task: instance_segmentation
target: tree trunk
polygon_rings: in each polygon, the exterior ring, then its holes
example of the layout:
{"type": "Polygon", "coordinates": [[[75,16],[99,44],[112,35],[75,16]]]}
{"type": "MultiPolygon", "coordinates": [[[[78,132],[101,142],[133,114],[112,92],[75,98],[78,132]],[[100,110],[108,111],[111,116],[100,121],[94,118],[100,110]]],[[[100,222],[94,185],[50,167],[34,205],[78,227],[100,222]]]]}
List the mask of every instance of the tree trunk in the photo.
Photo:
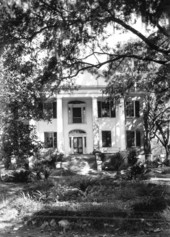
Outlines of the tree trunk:
{"type": "Polygon", "coordinates": [[[145,131],[144,134],[144,147],[145,161],[149,161],[151,152],[151,148],[150,139],[149,133],[145,131]]]}
{"type": "Polygon", "coordinates": [[[166,154],[165,160],[165,164],[169,165],[170,155],[170,150],[168,144],[165,148],[166,154]]]}

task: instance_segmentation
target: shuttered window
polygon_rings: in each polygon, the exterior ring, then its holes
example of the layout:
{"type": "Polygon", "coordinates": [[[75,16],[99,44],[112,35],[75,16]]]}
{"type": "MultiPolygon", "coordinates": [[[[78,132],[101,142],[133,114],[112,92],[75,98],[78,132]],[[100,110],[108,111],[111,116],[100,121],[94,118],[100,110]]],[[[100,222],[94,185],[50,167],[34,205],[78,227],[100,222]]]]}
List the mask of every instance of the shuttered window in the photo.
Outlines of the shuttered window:
{"type": "Polygon", "coordinates": [[[126,101],[126,117],[140,117],[140,101],[126,101]]]}
{"type": "Polygon", "coordinates": [[[140,147],[141,145],[141,131],[137,130],[135,131],[126,131],[126,138],[127,144],[127,148],[130,148],[134,146],[135,147],[140,147]]]}
{"type": "Polygon", "coordinates": [[[57,118],[57,103],[55,102],[50,102],[44,103],[40,102],[38,106],[38,107],[41,117],[45,116],[53,118],[57,118]]]}
{"type": "Polygon", "coordinates": [[[116,117],[116,110],[115,106],[113,102],[110,102],[98,101],[98,117],[101,118],[105,117],[109,117],[111,118],[116,117]]]}

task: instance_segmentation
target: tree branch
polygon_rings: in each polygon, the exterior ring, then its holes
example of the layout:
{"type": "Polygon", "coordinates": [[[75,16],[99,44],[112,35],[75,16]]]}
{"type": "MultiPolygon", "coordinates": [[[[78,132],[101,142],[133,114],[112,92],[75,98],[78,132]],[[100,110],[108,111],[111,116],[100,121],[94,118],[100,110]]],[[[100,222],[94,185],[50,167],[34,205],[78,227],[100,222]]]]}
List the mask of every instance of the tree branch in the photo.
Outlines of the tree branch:
{"type": "Polygon", "coordinates": [[[111,21],[115,22],[120,25],[124,28],[130,31],[137,36],[144,42],[152,49],[162,53],[166,55],[168,55],[170,52],[170,50],[164,50],[159,47],[150,41],[150,40],[137,30],[128,24],[127,24],[122,20],[116,17],[115,16],[111,11],[112,10],[110,10],[103,6],[105,5],[99,1],[102,8],[104,8],[110,15],[111,16],[106,19],[109,21],[113,20],[111,21]]]}

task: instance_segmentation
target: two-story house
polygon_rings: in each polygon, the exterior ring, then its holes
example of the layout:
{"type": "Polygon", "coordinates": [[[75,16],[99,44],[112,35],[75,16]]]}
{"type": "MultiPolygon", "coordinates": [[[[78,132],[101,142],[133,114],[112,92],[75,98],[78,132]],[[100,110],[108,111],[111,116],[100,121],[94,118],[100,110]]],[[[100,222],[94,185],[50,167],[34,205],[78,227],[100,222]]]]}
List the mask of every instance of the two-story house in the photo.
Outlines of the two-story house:
{"type": "Polygon", "coordinates": [[[103,90],[106,86],[106,83],[102,77],[97,79],[89,73],[85,73],[80,76],[77,81],[78,89],[67,91],[62,91],[50,100],[43,104],[43,108],[44,112],[53,114],[50,122],[41,120],[39,121],[32,121],[36,127],[37,135],[39,139],[43,142],[46,148],[57,148],[58,151],[67,155],[70,154],[89,154],[96,150],[106,153],[113,153],[133,146],[138,147],[142,147],[142,119],[140,109],[142,100],[142,94],[134,93],[125,101],[123,97],[118,101],[107,101],[107,95],[103,94],[103,90]]]}

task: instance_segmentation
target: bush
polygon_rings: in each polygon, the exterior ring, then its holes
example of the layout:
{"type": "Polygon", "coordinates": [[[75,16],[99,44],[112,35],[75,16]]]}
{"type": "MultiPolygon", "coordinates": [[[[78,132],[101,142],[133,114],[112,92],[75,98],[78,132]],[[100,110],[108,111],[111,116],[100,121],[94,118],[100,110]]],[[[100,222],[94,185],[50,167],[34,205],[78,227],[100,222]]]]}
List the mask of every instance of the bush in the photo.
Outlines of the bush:
{"type": "Polygon", "coordinates": [[[115,171],[119,170],[121,166],[122,167],[124,165],[125,161],[125,157],[123,153],[119,152],[116,153],[112,155],[106,156],[105,155],[104,161],[102,165],[102,169],[104,170],[115,171]]]}
{"type": "Polygon", "coordinates": [[[42,149],[44,150],[40,150],[36,155],[36,162],[46,165],[52,168],[55,168],[56,166],[56,162],[64,160],[63,159],[63,155],[62,153],[58,153],[56,149],[42,149]]]}
{"type": "Polygon", "coordinates": [[[127,151],[127,157],[128,163],[131,167],[132,166],[137,162],[137,150],[133,148],[127,151]]]}
{"type": "Polygon", "coordinates": [[[95,185],[97,181],[95,178],[93,178],[86,176],[80,176],[77,178],[75,177],[74,179],[69,182],[69,185],[75,188],[77,188],[83,192],[85,192],[89,186],[95,185]]]}
{"type": "Polygon", "coordinates": [[[58,151],[51,149],[47,150],[44,150],[36,154],[35,161],[33,163],[32,170],[36,172],[37,178],[38,179],[47,179],[49,176],[51,172],[51,170],[56,168],[56,162],[58,161],[62,161],[63,157],[63,154],[59,153],[56,152],[58,151]]]}
{"type": "Polygon", "coordinates": [[[30,181],[30,178],[31,172],[27,170],[21,168],[11,172],[9,172],[3,176],[1,177],[2,181],[7,182],[17,182],[15,183],[19,182],[21,183],[22,182],[26,182],[30,181]]]}

